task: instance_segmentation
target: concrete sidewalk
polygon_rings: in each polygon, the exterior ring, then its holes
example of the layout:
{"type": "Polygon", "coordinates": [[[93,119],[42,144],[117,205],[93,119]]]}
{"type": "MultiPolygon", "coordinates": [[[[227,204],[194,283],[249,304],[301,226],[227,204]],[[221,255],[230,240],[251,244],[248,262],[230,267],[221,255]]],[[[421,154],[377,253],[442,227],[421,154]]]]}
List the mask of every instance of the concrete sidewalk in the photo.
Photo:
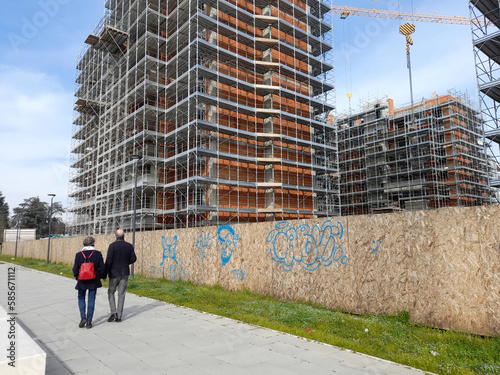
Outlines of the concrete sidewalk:
{"type": "MultiPolygon", "coordinates": [[[[46,374],[91,374],[95,375],[116,374],[169,374],[221,374],[254,374],[271,375],[306,374],[310,375],[331,374],[361,375],[366,374],[423,374],[423,372],[367,356],[263,328],[133,295],[127,294],[122,323],[108,323],[109,310],[105,288],[98,289],[93,325],[92,329],[78,328],[79,316],[77,301],[76,281],[55,275],[16,266],[16,288],[18,321],[47,353],[46,374]]],[[[7,267],[12,265],[0,264],[0,306],[7,307],[7,267]]],[[[7,333],[0,333],[0,340],[6,340],[7,333]]]]}

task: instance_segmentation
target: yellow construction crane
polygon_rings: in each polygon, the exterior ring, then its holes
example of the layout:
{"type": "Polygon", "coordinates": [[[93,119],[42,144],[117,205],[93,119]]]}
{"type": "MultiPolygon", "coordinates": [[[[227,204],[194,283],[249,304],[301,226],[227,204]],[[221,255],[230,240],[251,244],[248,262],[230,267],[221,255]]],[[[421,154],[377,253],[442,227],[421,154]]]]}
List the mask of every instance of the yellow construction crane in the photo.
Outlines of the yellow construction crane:
{"type": "Polygon", "coordinates": [[[425,22],[462,25],[471,25],[471,20],[466,17],[456,16],[438,15],[440,14],[433,15],[401,12],[395,11],[388,11],[373,9],[367,9],[339,6],[332,6],[330,12],[334,14],[340,14],[341,19],[345,19],[349,16],[359,16],[381,18],[400,20],[419,22],[425,22]]]}
{"type": "MultiPolygon", "coordinates": [[[[434,14],[408,13],[396,11],[388,11],[373,9],[366,9],[341,6],[332,6],[330,12],[334,14],[339,14],[341,19],[345,19],[350,16],[359,16],[389,19],[418,22],[425,22],[447,24],[465,25],[470,26],[471,24],[471,19],[466,17],[445,15],[436,13],[434,14]]],[[[407,67],[409,71],[410,91],[411,96],[412,118],[412,124],[414,120],[413,107],[413,92],[410,53],[410,46],[414,44],[411,36],[415,31],[415,25],[408,23],[406,23],[400,26],[399,31],[402,34],[406,37],[407,67]]],[[[352,93],[348,93],[347,95],[349,99],[349,109],[350,107],[350,101],[352,97],[352,93]]],[[[381,0],[371,0],[374,1],[378,1],[385,2],[381,0]]]]}

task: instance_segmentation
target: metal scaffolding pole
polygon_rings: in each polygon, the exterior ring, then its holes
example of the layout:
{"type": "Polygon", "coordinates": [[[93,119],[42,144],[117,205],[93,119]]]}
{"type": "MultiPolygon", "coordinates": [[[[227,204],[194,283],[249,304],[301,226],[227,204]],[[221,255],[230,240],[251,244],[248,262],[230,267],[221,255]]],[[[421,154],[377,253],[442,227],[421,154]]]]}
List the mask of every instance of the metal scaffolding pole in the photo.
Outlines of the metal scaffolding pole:
{"type": "Polygon", "coordinates": [[[283,1],[276,3],[223,0],[136,1],[108,0],[104,18],[89,37],[77,65],[76,92],[77,100],[73,135],[71,184],[72,212],[75,218],[74,233],[111,233],[117,226],[133,230],[136,226],[131,218],[136,218],[139,230],[147,230],[332,216],[339,213],[338,174],[334,128],[327,121],[333,110],[333,44],[330,5],[318,0],[283,1]],[[126,161],[130,155],[142,156],[136,194],[130,175],[134,166],[126,161]],[[137,196],[137,207],[132,201],[137,196]]]}

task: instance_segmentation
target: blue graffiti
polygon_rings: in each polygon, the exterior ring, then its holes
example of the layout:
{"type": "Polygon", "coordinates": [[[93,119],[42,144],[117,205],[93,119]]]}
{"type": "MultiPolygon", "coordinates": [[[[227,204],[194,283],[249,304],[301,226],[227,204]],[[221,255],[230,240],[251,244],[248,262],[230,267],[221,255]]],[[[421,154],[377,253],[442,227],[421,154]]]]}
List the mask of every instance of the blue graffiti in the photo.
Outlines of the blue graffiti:
{"type": "Polygon", "coordinates": [[[300,263],[303,269],[310,271],[315,271],[322,265],[326,267],[330,266],[335,262],[340,262],[341,266],[347,264],[348,260],[348,256],[344,254],[342,247],[337,245],[337,241],[343,238],[343,225],[339,222],[335,226],[330,219],[322,224],[322,226],[316,225],[311,229],[308,224],[302,224],[297,228],[291,227],[288,222],[281,222],[276,224],[274,229],[270,231],[267,237],[267,241],[270,245],[270,253],[273,261],[281,264],[283,269],[287,272],[291,271],[296,263],[300,263]]]}
{"type": "Polygon", "coordinates": [[[168,280],[172,281],[181,280],[179,279],[187,280],[189,275],[185,270],[183,266],[183,262],[181,259],[181,265],[173,264],[166,267],[158,266],[160,267],[150,266],[150,277],[155,278],[160,278],[164,277],[168,280]]]}
{"type": "Polygon", "coordinates": [[[155,278],[157,278],[162,277],[163,273],[163,271],[164,267],[159,267],[151,266],[150,269],[150,277],[155,278]]]}
{"type": "Polygon", "coordinates": [[[381,244],[382,246],[382,241],[379,241],[377,248],[376,246],[375,248],[376,242],[377,241],[373,241],[373,245],[372,254],[376,254],[380,249],[381,244]]]}
{"type": "Polygon", "coordinates": [[[161,239],[163,250],[163,259],[160,265],[161,266],[163,266],[165,259],[169,258],[175,261],[176,265],[178,262],[176,259],[176,252],[177,236],[174,236],[170,244],[168,241],[165,237],[166,236],[162,236],[162,241],[161,239]]]}
{"type": "Polygon", "coordinates": [[[201,260],[204,260],[206,257],[205,251],[212,245],[212,239],[210,238],[210,234],[207,234],[205,238],[203,235],[199,235],[199,239],[195,244],[195,245],[199,250],[199,255],[201,260]]]}
{"type": "Polygon", "coordinates": [[[235,230],[228,225],[219,226],[218,231],[217,248],[221,255],[222,266],[225,266],[230,260],[232,256],[233,252],[237,250],[237,244],[239,241],[239,236],[235,234],[235,230]]]}
{"type": "Polygon", "coordinates": [[[232,270],[232,276],[234,280],[241,281],[245,279],[246,279],[247,274],[246,270],[246,266],[245,265],[244,269],[236,269],[232,270]]]}

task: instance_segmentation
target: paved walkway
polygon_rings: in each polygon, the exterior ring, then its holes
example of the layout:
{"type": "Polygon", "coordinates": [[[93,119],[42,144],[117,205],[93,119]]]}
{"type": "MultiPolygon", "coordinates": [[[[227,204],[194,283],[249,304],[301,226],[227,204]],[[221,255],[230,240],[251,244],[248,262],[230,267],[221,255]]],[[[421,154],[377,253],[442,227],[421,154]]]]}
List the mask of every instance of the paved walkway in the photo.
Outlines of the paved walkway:
{"type": "MultiPolygon", "coordinates": [[[[16,266],[16,276],[18,319],[21,324],[47,353],[46,375],[77,374],[91,374],[95,375],[116,374],[122,375],[187,374],[198,374],[237,375],[241,374],[276,375],[306,374],[310,375],[333,374],[353,375],[380,374],[416,375],[424,372],[367,356],[263,328],[133,295],[127,293],[123,321],[108,323],[109,310],[105,288],[98,289],[93,329],[78,328],[79,318],[75,280],[16,266]]],[[[7,264],[0,264],[0,306],[7,307],[7,264]]],[[[6,340],[6,334],[0,332],[0,340],[6,340]]]]}

